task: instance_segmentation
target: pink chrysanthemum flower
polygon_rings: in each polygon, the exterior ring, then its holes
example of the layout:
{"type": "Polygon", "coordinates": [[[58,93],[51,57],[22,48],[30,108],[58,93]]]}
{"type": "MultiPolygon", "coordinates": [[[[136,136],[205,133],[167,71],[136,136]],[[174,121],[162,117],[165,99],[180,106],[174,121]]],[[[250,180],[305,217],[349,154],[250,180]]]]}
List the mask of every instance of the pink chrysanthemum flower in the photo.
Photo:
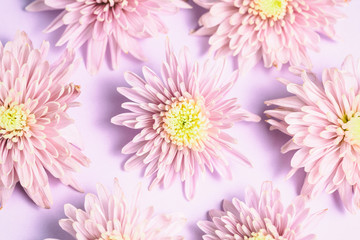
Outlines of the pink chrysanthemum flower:
{"type": "Polygon", "coordinates": [[[192,8],[182,0],[36,0],[25,8],[29,11],[63,10],[45,30],[45,32],[51,32],[63,26],[67,27],[57,43],[57,47],[66,43],[69,48],[78,48],[87,42],[87,69],[92,74],[96,74],[102,64],[107,47],[109,47],[112,65],[112,69],[118,69],[120,62],[121,52],[129,53],[139,60],[146,60],[140,48],[137,40],[156,36],[161,33],[167,33],[167,28],[158,16],[159,13],[164,14],[175,14],[181,8],[192,8]]]}
{"type": "Polygon", "coordinates": [[[296,172],[299,168],[303,168],[307,174],[302,191],[303,194],[313,197],[320,191],[326,190],[326,192],[331,193],[337,190],[345,206],[349,211],[353,211],[353,202],[360,209],[360,95],[359,91],[360,81],[360,62],[355,63],[350,55],[344,62],[341,69],[332,68],[324,70],[320,82],[313,74],[297,69],[293,69],[303,80],[302,86],[282,79],[281,81],[287,86],[287,91],[295,95],[288,97],[269,101],[265,103],[277,105],[276,109],[264,112],[274,118],[267,121],[272,125],[271,129],[277,129],[289,135],[293,138],[283,146],[282,152],[297,150],[291,161],[293,170],[289,173],[289,177],[296,172]]]}
{"type": "Polygon", "coordinates": [[[154,211],[153,207],[149,207],[144,210],[140,210],[138,202],[139,201],[140,187],[136,198],[132,201],[127,201],[120,187],[117,179],[115,179],[113,195],[111,194],[100,184],[97,185],[97,197],[93,194],[87,194],[84,205],[85,211],[76,208],[69,204],[65,204],[65,213],[68,218],[59,220],[59,225],[76,239],[81,240],[173,240],[180,240],[185,239],[181,236],[177,235],[183,227],[187,219],[178,214],[170,214],[154,215],[154,211]]]}
{"type": "Polygon", "coordinates": [[[237,57],[238,63],[238,67],[241,73],[247,72],[262,59],[265,67],[269,68],[273,66],[280,68],[283,64],[290,63],[290,65],[311,67],[311,62],[307,53],[307,49],[318,51],[319,49],[320,33],[331,37],[335,36],[334,25],[338,18],[342,16],[336,6],[342,6],[339,0],[228,0],[193,0],[199,5],[210,10],[199,19],[200,29],[194,33],[198,35],[211,35],[209,42],[211,46],[210,50],[215,52],[215,57],[230,55],[237,57]]]}
{"type": "Polygon", "coordinates": [[[125,170],[140,166],[146,166],[145,176],[155,176],[149,188],[162,182],[165,187],[170,186],[176,176],[180,175],[181,181],[185,181],[185,194],[188,199],[193,198],[197,179],[208,168],[211,172],[216,171],[226,177],[231,177],[228,159],[224,154],[230,153],[247,165],[251,165],[246,158],[231,146],[237,141],[223,130],[230,128],[236,121],[260,121],[259,117],[244,110],[238,105],[236,98],[224,99],[238,77],[237,71],[228,79],[221,79],[225,61],[219,62],[213,62],[209,60],[202,66],[197,63],[193,64],[189,51],[186,47],[181,51],[179,60],[175,55],[167,42],[166,60],[162,67],[162,80],[148,68],[144,66],[143,71],[145,80],[130,72],[125,73],[125,79],[133,88],[118,88],[119,92],[133,102],[123,103],[123,107],[131,112],[116,115],[112,120],[113,124],[123,125],[131,128],[143,130],[137,136],[122,149],[124,154],[135,154],[125,163],[125,170]]]}
{"type": "Polygon", "coordinates": [[[49,47],[49,43],[44,41],[40,49],[34,49],[25,32],[19,32],[13,42],[8,42],[4,48],[0,42],[0,150],[1,154],[0,161],[0,203],[2,207],[10,196],[15,186],[19,182],[31,199],[38,205],[45,208],[49,208],[52,202],[48,179],[48,173],[61,180],[64,184],[69,185],[80,191],[79,187],[70,173],[78,169],[80,165],[88,166],[88,160],[79,149],[67,141],[59,132],[73,122],[65,111],[69,108],[79,104],[74,101],[80,93],[80,87],[68,82],[69,78],[74,68],[78,65],[78,61],[74,61],[74,54],[67,52],[56,62],[52,64],[45,60],[49,47]]]}
{"type": "Polygon", "coordinates": [[[212,210],[208,213],[212,221],[202,221],[198,222],[198,226],[207,234],[202,236],[204,240],[238,240],[242,239],[247,240],[308,240],[315,239],[315,235],[306,233],[306,228],[316,223],[326,210],[321,211],[317,213],[310,214],[310,209],[305,207],[305,198],[301,196],[295,198],[292,204],[285,208],[280,198],[280,190],[274,189],[271,182],[264,182],[259,196],[251,187],[246,191],[245,198],[245,203],[236,198],[231,201],[223,200],[223,211],[216,210],[212,210]]]}

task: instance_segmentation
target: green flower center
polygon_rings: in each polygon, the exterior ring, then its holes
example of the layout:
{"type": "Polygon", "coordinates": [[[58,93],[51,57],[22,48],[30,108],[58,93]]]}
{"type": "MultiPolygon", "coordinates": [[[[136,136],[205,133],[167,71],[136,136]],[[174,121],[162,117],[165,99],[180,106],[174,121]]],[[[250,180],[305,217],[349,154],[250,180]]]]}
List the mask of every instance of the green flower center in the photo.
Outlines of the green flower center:
{"type": "Polygon", "coordinates": [[[185,99],[182,101],[175,102],[170,105],[168,111],[163,114],[163,127],[169,138],[171,142],[181,147],[188,147],[197,150],[200,141],[207,137],[207,130],[209,127],[209,121],[206,115],[202,101],[196,101],[193,99],[185,99]]]}
{"type": "Polygon", "coordinates": [[[288,3],[289,0],[253,0],[253,1],[250,5],[250,10],[253,14],[258,15],[263,19],[271,19],[275,21],[280,20],[278,19],[283,19],[286,14],[288,3]]]}

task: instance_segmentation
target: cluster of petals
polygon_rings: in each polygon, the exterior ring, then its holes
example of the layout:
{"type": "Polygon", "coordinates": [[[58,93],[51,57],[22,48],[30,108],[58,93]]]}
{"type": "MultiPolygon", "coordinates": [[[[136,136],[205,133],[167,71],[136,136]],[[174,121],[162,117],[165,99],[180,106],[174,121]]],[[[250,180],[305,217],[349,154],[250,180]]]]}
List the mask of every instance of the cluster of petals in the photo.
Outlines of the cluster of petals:
{"type": "Polygon", "coordinates": [[[162,183],[166,188],[172,184],[176,176],[180,176],[180,180],[184,182],[185,196],[189,199],[194,197],[196,182],[200,175],[204,173],[207,169],[211,172],[217,171],[223,177],[232,178],[228,160],[235,159],[246,165],[250,165],[249,161],[233,147],[237,141],[223,130],[231,128],[237,121],[260,121],[259,117],[241,108],[236,98],[225,99],[225,95],[230,91],[238,77],[238,71],[234,72],[228,79],[222,77],[225,64],[225,60],[217,61],[208,60],[202,65],[192,61],[189,51],[186,47],[182,49],[178,58],[174,53],[168,42],[167,44],[166,59],[161,68],[161,78],[148,68],[144,66],[143,73],[145,80],[131,72],[125,73],[125,80],[132,88],[122,87],[118,88],[119,92],[132,102],[122,103],[122,107],[130,111],[111,118],[114,124],[126,126],[130,128],[142,130],[121,150],[125,154],[132,154],[125,164],[126,171],[136,167],[145,167],[145,177],[154,176],[149,188],[162,183]]]}
{"type": "Polygon", "coordinates": [[[277,129],[292,137],[282,148],[282,152],[297,150],[291,161],[292,170],[289,174],[289,177],[302,167],[306,173],[306,178],[303,186],[302,193],[311,197],[316,196],[318,192],[325,191],[331,193],[338,191],[345,207],[350,211],[354,211],[354,206],[360,209],[360,92],[360,63],[349,56],[345,60],[340,69],[334,68],[324,69],[321,81],[314,74],[294,67],[292,71],[302,79],[302,85],[283,79],[279,79],[286,85],[287,91],[293,95],[285,98],[266,101],[270,105],[276,105],[277,108],[264,112],[273,118],[268,120],[272,129],[277,129]]]}
{"type": "Polygon", "coordinates": [[[29,11],[61,10],[61,12],[45,30],[45,32],[51,32],[63,26],[66,26],[65,30],[57,43],[59,46],[67,43],[67,47],[76,49],[87,42],[87,69],[92,75],[97,73],[103,61],[108,46],[110,52],[112,68],[116,70],[119,66],[122,52],[129,53],[138,59],[145,60],[145,57],[139,45],[139,40],[145,38],[154,37],[160,34],[167,33],[167,27],[159,17],[158,14],[175,14],[181,8],[192,8],[187,3],[182,0],[36,0],[25,8],[29,11]]]}
{"type": "MultiPolygon", "coordinates": [[[[141,193],[141,188],[139,187],[136,198],[131,201],[126,199],[117,179],[115,179],[113,193],[109,193],[101,184],[97,184],[97,196],[93,194],[87,194],[85,198],[84,210],[76,208],[70,204],[66,204],[64,208],[67,219],[61,219],[59,223],[62,229],[72,235],[75,239],[82,240],[183,240],[184,238],[178,234],[183,227],[186,221],[180,214],[165,214],[155,215],[153,206],[145,209],[140,209],[141,193]]],[[[49,240],[56,240],[54,239],[46,239],[49,240]]]]}
{"type": "Polygon", "coordinates": [[[334,26],[338,18],[342,17],[338,7],[344,5],[344,0],[239,0],[193,0],[199,5],[209,10],[199,20],[200,29],[195,32],[196,35],[210,35],[209,44],[211,45],[210,50],[215,53],[215,57],[232,55],[237,57],[238,63],[238,67],[241,73],[245,73],[262,60],[265,67],[269,68],[273,66],[280,68],[284,64],[289,63],[295,66],[300,66],[311,67],[311,62],[307,53],[308,48],[315,51],[319,51],[320,33],[332,38],[335,36],[334,26]]]}
{"type": "Polygon", "coordinates": [[[321,217],[326,210],[323,210],[316,213],[310,213],[310,209],[306,207],[306,201],[304,197],[300,196],[294,199],[290,205],[286,206],[281,202],[280,193],[279,189],[273,189],[272,182],[264,182],[259,194],[251,188],[246,189],[244,202],[234,197],[231,201],[223,200],[223,211],[214,209],[209,212],[210,221],[201,221],[197,223],[200,229],[206,233],[201,237],[205,240],[238,240],[242,239],[247,240],[311,240],[317,237],[313,234],[308,234],[309,227],[313,226],[321,217]]]}
{"type": "Polygon", "coordinates": [[[61,135],[61,131],[73,123],[66,112],[68,108],[79,105],[74,100],[80,95],[80,87],[68,82],[69,78],[79,62],[74,60],[74,54],[68,51],[63,54],[60,59],[52,64],[45,60],[49,49],[49,43],[44,41],[39,49],[34,49],[25,32],[18,32],[14,40],[3,46],[0,42],[0,154],[0,203],[2,207],[10,196],[18,181],[30,198],[39,206],[49,208],[52,202],[48,178],[49,174],[80,191],[82,191],[72,176],[72,172],[77,171],[80,166],[87,166],[89,161],[76,146],[72,144],[61,135]]]}

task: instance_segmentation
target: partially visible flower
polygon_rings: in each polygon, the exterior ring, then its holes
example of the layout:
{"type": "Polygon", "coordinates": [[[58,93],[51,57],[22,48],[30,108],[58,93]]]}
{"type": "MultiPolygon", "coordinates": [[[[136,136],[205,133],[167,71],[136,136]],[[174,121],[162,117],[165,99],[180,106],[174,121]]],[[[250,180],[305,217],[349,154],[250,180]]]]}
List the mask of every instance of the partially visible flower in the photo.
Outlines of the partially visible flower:
{"type": "Polygon", "coordinates": [[[178,214],[168,214],[154,215],[154,207],[148,207],[144,210],[140,209],[138,201],[140,197],[140,187],[138,191],[136,198],[131,201],[127,201],[117,179],[114,180],[114,190],[112,194],[107,191],[102,185],[97,184],[97,197],[93,194],[87,194],[85,198],[85,210],[77,209],[69,203],[64,206],[65,213],[68,218],[59,220],[59,223],[63,230],[72,235],[75,239],[82,240],[175,240],[185,239],[178,234],[187,220],[178,214]]]}
{"type": "Polygon", "coordinates": [[[122,153],[134,155],[125,163],[125,169],[131,169],[135,167],[146,167],[145,177],[156,175],[149,188],[162,182],[166,188],[171,185],[176,176],[180,175],[181,181],[185,181],[185,194],[188,199],[193,198],[198,177],[205,172],[207,167],[211,172],[216,171],[222,176],[231,178],[228,153],[246,165],[250,165],[249,161],[232,146],[237,141],[223,130],[231,128],[237,121],[260,121],[259,117],[244,110],[237,103],[237,98],[225,99],[225,95],[229,92],[238,77],[238,72],[234,72],[230,78],[226,79],[221,78],[226,61],[218,62],[207,60],[202,67],[197,62],[193,63],[188,49],[184,48],[180,53],[180,58],[176,57],[168,42],[166,49],[166,59],[162,67],[162,80],[148,67],[142,68],[145,80],[130,72],[125,73],[125,79],[133,88],[118,88],[119,92],[132,101],[122,104],[123,108],[127,109],[131,112],[119,114],[111,119],[114,124],[121,125],[136,129],[141,129],[140,133],[122,149],[122,153]]]}
{"type": "Polygon", "coordinates": [[[162,33],[167,33],[167,28],[158,16],[158,14],[175,14],[181,8],[192,8],[182,0],[60,0],[36,0],[25,8],[29,11],[63,10],[45,30],[45,32],[51,32],[63,26],[66,26],[65,30],[58,42],[57,47],[67,43],[67,47],[76,49],[87,42],[87,69],[92,75],[97,73],[103,61],[107,47],[109,48],[113,70],[120,66],[121,52],[129,53],[139,60],[146,60],[139,45],[139,40],[145,38],[154,37],[162,33]]]}
{"type": "Polygon", "coordinates": [[[360,84],[360,61],[354,62],[353,58],[350,56],[345,59],[341,69],[332,68],[323,70],[322,81],[318,80],[314,74],[294,68],[294,72],[301,77],[303,84],[298,84],[282,79],[288,90],[293,96],[269,101],[265,103],[277,105],[277,109],[265,111],[266,114],[274,118],[267,121],[271,124],[271,129],[277,129],[292,137],[282,148],[282,152],[296,150],[291,162],[293,170],[289,173],[289,177],[302,167],[307,174],[303,187],[302,193],[311,197],[324,190],[329,193],[338,191],[345,206],[349,211],[354,211],[353,203],[360,209],[360,94],[359,90],[360,84]]]}
{"type": "Polygon", "coordinates": [[[334,26],[338,18],[342,16],[337,7],[343,5],[343,1],[335,0],[224,0],[193,0],[199,5],[210,10],[199,19],[200,29],[195,32],[196,35],[210,35],[209,44],[211,45],[210,50],[215,52],[215,58],[229,55],[236,56],[238,61],[238,67],[241,73],[246,73],[262,59],[265,67],[269,68],[273,66],[281,68],[283,64],[289,63],[295,66],[300,66],[311,67],[311,62],[307,53],[307,49],[318,51],[319,47],[320,37],[319,33],[326,35],[331,38],[335,36],[334,26]]]}
{"type": "Polygon", "coordinates": [[[39,49],[34,49],[25,32],[19,32],[16,36],[14,41],[6,43],[4,48],[0,42],[0,153],[0,205],[3,206],[11,194],[15,186],[19,182],[31,199],[39,206],[49,208],[52,202],[48,179],[48,173],[61,180],[64,184],[69,185],[80,191],[82,191],[72,176],[72,172],[77,170],[81,166],[87,166],[89,161],[78,148],[61,136],[59,132],[73,123],[66,112],[69,107],[75,107],[79,104],[73,101],[80,95],[80,87],[67,82],[80,61],[74,61],[74,53],[66,52],[57,62],[50,64],[46,59],[50,43],[44,42],[39,49]]]}
{"type": "Polygon", "coordinates": [[[311,240],[317,237],[313,234],[308,234],[307,229],[310,225],[314,225],[320,218],[326,210],[321,211],[316,213],[310,214],[310,209],[305,206],[306,199],[299,195],[289,206],[285,207],[280,198],[280,190],[274,189],[271,182],[264,182],[261,189],[260,194],[258,194],[251,188],[246,191],[244,202],[234,197],[231,201],[223,200],[223,211],[213,209],[209,213],[211,220],[198,222],[198,227],[206,233],[203,237],[204,240],[238,240],[242,239],[247,240],[311,240]]]}

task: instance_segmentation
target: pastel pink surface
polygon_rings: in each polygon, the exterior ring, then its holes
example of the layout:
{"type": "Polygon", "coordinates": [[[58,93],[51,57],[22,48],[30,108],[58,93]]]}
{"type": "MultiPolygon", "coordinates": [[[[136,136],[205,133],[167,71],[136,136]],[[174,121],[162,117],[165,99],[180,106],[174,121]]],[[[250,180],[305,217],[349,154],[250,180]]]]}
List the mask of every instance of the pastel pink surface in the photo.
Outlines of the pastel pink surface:
{"type": "MultiPolygon", "coordinates": [[[[98,181],[111,190],[114,176],[118,178],[121,186],[129,198],[136,193],[136,187],[139,182],[143,182],[143,206],[153,205],[157,213],[183,212],[188,221],[183,233],[187,240],[201,239],[202,233],[196,225],[196,221],[207,219],[207,211],[214,208],[219,209],[222,200],[236,197],[243,200],[245,187],[251,185],[258,190],[263,181],[270,180],[281,190],[283,201],[287,203],[299,193],[304,175],[300,172],[286,182],[285,177],[290,169],[290,160],[293,153],[282,155],[279,149],[289,138],[282,133],[269,131],[269,125],[263,121],[259,123],[236,123],[231,131],[232,135],[238,139],[238,149],[252,161],[254,168],[248,169],[230,161],[233,171],[233,180],[229,181],[209,174],[198,182],[195,198],[190,202],[186,200],[179,179],[169,190],[155,189],[150,192],[145,190],[151,179],[143,179],[141,171],[125,172],[122,165],[129,156],[121,155],[121,148],[136,135],[136,131],[111,124],[110,118],[124,111],[120,106],[126,99],[116,92],[116,87],[127,86],[123,77],[124,71],[133,71],[141,76],[141,66],[147,65],[160,74],[160,66],[165,57],[165,34],[157,38],[142,41],[143,50],[148,61],[144,63],[136,60],[130,56],[123,55],[119,69],[115,71],[110,70],[108,57],[97,76],[90,76],[82,63],[71,79],[83,88],[79,100],[83,105],[68,112],[75,120],[75,124],[78,128],[85,154],[93,161],[89,168],[81,170],[76,176],[86,193],[95,193],[98,181]]],[[[4,209],[0,210],[0,239],[23,240],[36,240],[51,237],[70,240],[70,235],[61,230],[58,224],[58,220],[65,217],[63,210],[64,204],[70,203],[79,208],[83,206],[85,194],[79,193],[55,180],[50,180],[54,203],[50,210],[41,209],[31,202],[23,191],[18,186],[4,209]]],[[[62,30],[47,34],[41,32],[58,13],[57,12],[27,13],[23,8],[32,1],[12,0],[2,5],[0,39],[3,44],[13,39],[17,30],[25,30],[33,41],[34,47],[39,47],[43,40],[49,40],[51,45],[49,60],[54,61],[64,51],[64,47],[53,47],[61,34],[62,30]]],[[[336,25],[337,34],[339,38],[336,42],[323,38],[321,42],[319,53],[309,52],[314,65],[313,71],[319,76],[324,67],[339,67],[346,56],[351,54],[360,59],[360,17],[358,13],[360,2],[354,0],[344,10],[348,16],[336,25]]],[[[276,81],[276,77],[292,77],[285,69],[280,72],[274,69],[266,70],[260,64],[237,82],[228,97],[237,97],[245,109],[262,116],[263,120],[267,118],[262,113],[267,108],[264,104],[265,100],[277,98],[287,95],[285,88],[276,81]]],[[[359,235],[360,214],[352,215],[344,210],[336,194],[330,195],[324,194],[309,203],[314,212],[328,207],[328,212],[313,231],[321,239],[349,239],[359,235]]],[[[177,53],[184,44],[189,47],[194,57],[202,61],[207,57],[208,38],[192,36],[188,33],[197,27],[197,20],[204,11],[196,6],[193,10],[181,10],[176,16],[162,17],[169,28],[169,37],[177,53]]],[[[236,64],[234,59],[229,59],[225,74],[229,77],[236,64]]],[[[85,58],[83,48],[77,55],[85,58]]]]}

